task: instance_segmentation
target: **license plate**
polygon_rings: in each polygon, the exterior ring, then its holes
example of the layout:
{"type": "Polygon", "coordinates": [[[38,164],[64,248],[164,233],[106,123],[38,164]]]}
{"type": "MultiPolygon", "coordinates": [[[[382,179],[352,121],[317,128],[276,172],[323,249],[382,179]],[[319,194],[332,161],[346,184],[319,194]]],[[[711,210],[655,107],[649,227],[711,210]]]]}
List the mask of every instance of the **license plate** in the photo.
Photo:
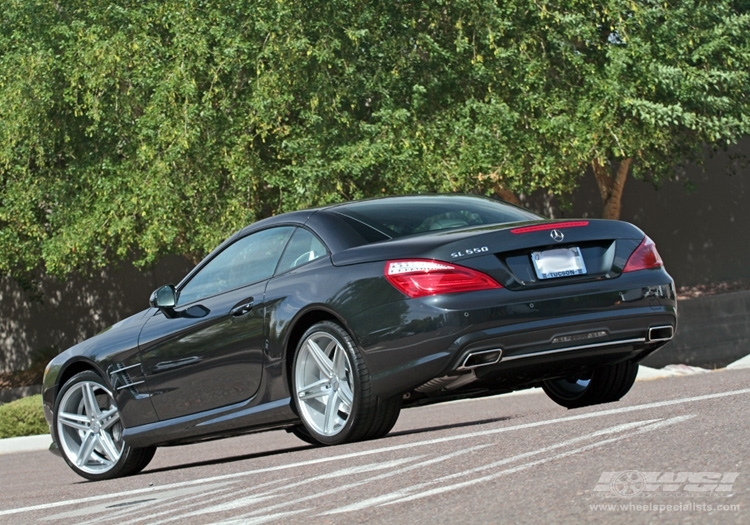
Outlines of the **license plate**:
{"type": "Polygon", "coordinates": [[[531,256],[538,279],[546,279],[580,275],[586,273],[586,268],[579,247],[569,247],[537,252],[532,252],[531,256]]]}

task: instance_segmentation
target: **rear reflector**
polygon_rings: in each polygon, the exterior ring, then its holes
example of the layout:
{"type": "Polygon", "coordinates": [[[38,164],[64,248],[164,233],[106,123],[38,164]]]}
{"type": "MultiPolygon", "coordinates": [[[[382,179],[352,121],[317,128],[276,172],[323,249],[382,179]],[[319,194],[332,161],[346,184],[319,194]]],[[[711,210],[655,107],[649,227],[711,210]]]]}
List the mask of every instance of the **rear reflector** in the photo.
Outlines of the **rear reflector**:
{"type": "Polygon", "coordinates": [[[663,267],[663,262],[654,243],[647,235],[629,258],[622,273],[648,269],[653,269],[663,267]]]}
{"type": "Polygon", "coordinates": [[[579,227],[584,227],[589,225],[589,221],[564,221],[566,222],[561,222],[540,224],[516,228],[509,230],[514,234],[520,234],[564,228],[579,227]]]}
{"type": "Polygon", "coordinates": [[[414,298],[433,295],[501,288],[503,287],[489,276],[478,271],[461,266],[433,260],[417,259],[409,260],[394,260],[386,263],[384,273],[389,282],[397,289],[409,297],[414,298]]]}

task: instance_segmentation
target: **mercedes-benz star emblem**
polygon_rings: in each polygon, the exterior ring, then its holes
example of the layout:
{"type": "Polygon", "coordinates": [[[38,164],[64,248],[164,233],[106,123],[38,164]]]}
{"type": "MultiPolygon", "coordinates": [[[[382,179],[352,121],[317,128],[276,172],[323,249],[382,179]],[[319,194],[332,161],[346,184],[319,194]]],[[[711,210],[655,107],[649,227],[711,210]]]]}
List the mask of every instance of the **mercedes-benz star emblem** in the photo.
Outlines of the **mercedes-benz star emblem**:
{"type": "Polygon", "coordinates": [[[551,237],[554,241],[558,242],[562,242],[564,238],[564,234],[559,230],[555,229],[550,232],[551,237]]]}

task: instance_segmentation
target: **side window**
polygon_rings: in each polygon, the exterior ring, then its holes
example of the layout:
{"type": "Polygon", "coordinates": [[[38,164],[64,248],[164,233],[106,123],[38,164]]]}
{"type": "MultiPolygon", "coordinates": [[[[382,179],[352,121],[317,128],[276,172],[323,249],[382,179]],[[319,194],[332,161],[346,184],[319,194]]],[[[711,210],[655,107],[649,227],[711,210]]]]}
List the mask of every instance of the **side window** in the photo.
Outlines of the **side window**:
{"type": "Polygon", "coordinates": [[[294,230],[294,227],[279,227],[265,230],[243,237],[227,247],[204,266],[180,291],[178,305],[186,304],[196,300],[212,296],[259,281],[270,278],[273,274],[283,250],[294,230]]]}
{"type": "Polygon", "coordinates": [[[298,228],[295,232],[283,255],[279,265],[279,273],[289,270],[326,255],[327,251],[325,247],[320,240],[307,230],[303,228],[298,228]]]}

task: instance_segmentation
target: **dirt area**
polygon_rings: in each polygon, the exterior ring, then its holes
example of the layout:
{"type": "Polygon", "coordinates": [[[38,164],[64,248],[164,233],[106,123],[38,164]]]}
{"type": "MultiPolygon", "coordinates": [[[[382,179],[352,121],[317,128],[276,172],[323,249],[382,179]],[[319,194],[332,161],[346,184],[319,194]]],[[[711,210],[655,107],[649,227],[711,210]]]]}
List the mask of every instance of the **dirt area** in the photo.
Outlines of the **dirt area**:
{"type": "Polygon", "coordinates": [[[0,390],[29,386],[40,385],[42,381],[44,369],[44,365],[38,364],[26,370],[7,373],[0,373],[0,390]]]}
{"type": "Polygon", "coordinates": [[[691,286],[678,287],[677,294],[680,301],[703,296],[721,294],[746,290],[750,290],[750,280],[741,280],[737,281],[729,281],[691,286]]]}

